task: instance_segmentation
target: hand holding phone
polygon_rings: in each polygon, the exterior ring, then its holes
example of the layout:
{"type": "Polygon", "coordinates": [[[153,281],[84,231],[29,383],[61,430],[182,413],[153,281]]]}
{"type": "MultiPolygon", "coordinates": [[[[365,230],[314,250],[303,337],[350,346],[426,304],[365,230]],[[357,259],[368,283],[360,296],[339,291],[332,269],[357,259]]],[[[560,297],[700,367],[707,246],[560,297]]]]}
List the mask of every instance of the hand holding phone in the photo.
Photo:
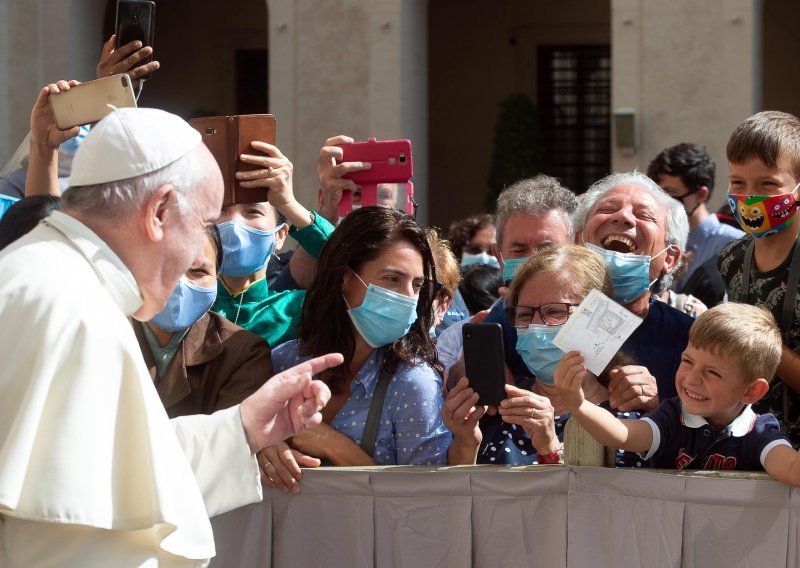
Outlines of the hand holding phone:
{"type": "Polygon", "coordinates": [[[146,78],[159,69],[160,63],[152,58],[153,48],[149,46],[143,46],[137,42],[131,42],[116,49],[116,35],[112,35],[104,44],[96,69],[96,75],[97,79],[112,75],[122,73],[127,73],[133,81],[140,78],[146,78]],[[150,59],[149,63],[144,63],[145,59],[150,59]]]}
{"type": "Polygon", "coordinates": [[[193,118],[188,123],[201,134],[203,141],[216,160],[223,176],[224,188],[223,204],[251,203],[268,202],[270,190],[266,187],[246,187],[236,176],[237,172],[264,169],[260,165],[243,162],[239,157],[243,154],[253,154],[254,150],[251,146],[252,141],[260,141],[275,145],[276,123],[274,116],[266,114],[254,114],[193,118]]]}
{"type": "Polygon", "coordinates": [[[470,385],[479,395],[478,405],[498,406],[502,400],[506,398],[505,387],[505,366],[502,327],[496,323],[483,323],[477,324],[467,323],[462,328],[465,370],[470,385]]]}
{"type": "Polygon", "coordinates": [[[76,80],[67,81],[61,80],[43,87],[39,94],[31,112],[30,127],[30,141],[39,147],[57,151],[59,146],[79,133],[79,128],[75,127],[63,131],[57,127],[49,101],[50,97],[57,95],[81,84],[76,80]]]}
{"type": "MultiPolygon", "coordinates": [[[[386,206],[390,201],[396,204],[396,195],[399,190],[398,184],[406,184],[406,192],[402,206],[405,212],[410,215],[414,214],[413,184],[409,181],[413,174],[413,166],[410,139],[379,141],[371,137],[367,142],[358,142],[342,145],[342,162],[366,162],[372,164],[369,169],[348,173],[344,177],[353,181],[360,187],[361,206],[378,205],[386,206]]],[[[353,209],[353,191],[344,190],[339,206],[339,215],[344,216],[353,209]]]]}
{"type": "Polygon", "coordinates": [[[129,76],[124,74],[107,77],[72,86],[67,90],[49,96],[49,104],[58,130],[66,130],[73,127],[97,122],[112,111],[112,106],[117,108],[137,106],[129,76]]]}
{"type": "MultiPolygon", "coordinates": [[[[119,49],[130,44],[135,41],[141,41],[141,48],[148,47],[152,48],[154,44],[155,22],[155,2],[150,0],[118,0],[116,15],[116,48],[119,49]]],[[[152,56],[148,55],[137,61],[132,67],[144,66],[152,61],[152,56]]],[[[142,79],[147,79],[150,75],[136,76],[142,79]]]]}

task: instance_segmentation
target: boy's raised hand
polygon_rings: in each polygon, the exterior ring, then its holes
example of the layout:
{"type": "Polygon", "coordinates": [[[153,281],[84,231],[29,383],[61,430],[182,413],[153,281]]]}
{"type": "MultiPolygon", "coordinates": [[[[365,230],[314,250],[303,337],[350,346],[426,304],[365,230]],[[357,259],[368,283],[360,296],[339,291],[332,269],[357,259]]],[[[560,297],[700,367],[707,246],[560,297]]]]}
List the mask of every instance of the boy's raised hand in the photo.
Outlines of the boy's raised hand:
{"type": "Polygon", "coordinates": [[[555,370],[555,385],[562,401],[569,411],[573,413],[578,409],[585,400],[582,386],[583,381],[588,372],[584,365],[584,358],[578,351],[570,351],[563,356],[558,363],[555,370]]]}

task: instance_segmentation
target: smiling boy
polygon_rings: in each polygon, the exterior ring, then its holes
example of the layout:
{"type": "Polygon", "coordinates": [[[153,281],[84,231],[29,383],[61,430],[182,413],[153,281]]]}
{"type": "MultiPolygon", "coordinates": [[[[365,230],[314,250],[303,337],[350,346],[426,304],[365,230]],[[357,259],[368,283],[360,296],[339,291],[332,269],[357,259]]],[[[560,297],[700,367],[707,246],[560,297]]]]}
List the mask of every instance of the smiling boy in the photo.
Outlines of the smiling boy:
{"type": "Polygon", "coordinates": [[[781,360],[777,370],[777,379],[772,384],[769,391],[756,406],[756,411],[774,413],[796,448],[800,443],[800,371],[800,325],[797,280],[792,280],[791,268],[793,263],[800,265],[800,253],[795,252],[800,224],[795,218],[797,209],[797,186],[800,179],[800,119],[790,114],[766,110],[748,118],[737,127],[728,142],[727,151],[729,166],[729,203],[741,227],[748,235],[728,245],[719,252],[718,265],[730,300],[764,307],[772,313],[781,330],[783,343],[781,360]],[[786,289],[793,290],[787,298],[786,289]]]}
{"type": "Polygon", "coordinates": [[[800,484],[800,459],[772,414],[757,415],[750,407],[769,390],[769,383],[781,357],[782,342],[778,328],[768,311],[748,305],[730,303],[720,305],[701,315],[691,328],[688,345],[675,378],[677,397],[663,401],[658,409],[640,420],[619,420],[605,410],[585,401],[581,385],[586,372],[580,352],[570,352],[563,357],[556,368],[555,382],[562,400],[575,418],[593,437],[606,446],[642,453],[652,466],[671,469],[764,470],[776,479],[795,485],[800,484]]]}

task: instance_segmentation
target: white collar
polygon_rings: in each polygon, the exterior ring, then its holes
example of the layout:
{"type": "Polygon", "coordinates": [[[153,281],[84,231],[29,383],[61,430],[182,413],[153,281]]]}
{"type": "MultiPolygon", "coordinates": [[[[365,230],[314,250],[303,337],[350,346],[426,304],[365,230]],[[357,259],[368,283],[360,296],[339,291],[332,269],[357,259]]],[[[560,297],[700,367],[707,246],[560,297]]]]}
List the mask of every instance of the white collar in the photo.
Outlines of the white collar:
{"type": "MultiPolygon", "coordinates": [[[[738,416],[727,426],[722,431],[729,430],[732,436],[737,437],[742,437],[751,431],[755,423],[757,416],[752,409],[750,405],[746,405],[738,416]]],[[[681,419],[684,426],[695,429],[709,424],[707,420],[701,416],[688,413],[681,404],[681,419]]]]}
{"type": "Polygon", "coordinates": [[[96,274],[102,285],[106,289],[123,312],[127,318],[139,309],[143,302],[138,286],[132,274],[117,255],[113,251],[102,239],[88,227],[76,219],[59,211],[54,211],[43,222],[62,235],[69,241],[86,260],[96,274]]]}

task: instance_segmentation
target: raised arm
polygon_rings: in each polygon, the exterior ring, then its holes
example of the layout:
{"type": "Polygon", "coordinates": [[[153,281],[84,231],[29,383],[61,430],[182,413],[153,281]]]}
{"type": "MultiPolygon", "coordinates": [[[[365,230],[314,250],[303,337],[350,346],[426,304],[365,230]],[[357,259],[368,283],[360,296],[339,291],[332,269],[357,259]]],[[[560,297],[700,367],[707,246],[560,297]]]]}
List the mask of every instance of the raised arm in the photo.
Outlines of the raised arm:
{"type": "Polygon", "coordinates": [[[345,135],[339,135],[327,139],[320,151],[318,160],[317,169],[320,182],[320,188],[318,192],[319,213],[334,226],[339,223],[338,208],[344,190],[355,191],[359,188],[354,181],[342,177],[348,173],[371,169],[371,164],[364,162],[342,162],[343,152],[341,145],[353,143],[353,139],[345,135]]]}
{"type": "Polygon", "coordinates": [[[564,355],[557,365],[555,373],[555,383],[562,401],[578,422],[587,432],[604,446],[638,452],[648,451],[652,447],[653,437],[650,425],[643,421],[635,420],[619,420],[608,411],[586,400],[583,393],[582,384],[588,372],[584,366],[584,360],[579,352],[573,351],[564,355]]]}
{"type": "Polygon", "coordinates": [[[42,88],[32,109],[30,121],[31,131],[29,147],[29,161],[25,192],[25,196],[38,195],[49,195],[60,196],[61,192],[58,180],[58,150],[60,145],[66,141],[78,135],[80,127],[76,127],[66,130],[59,130],[56,126],[49,103],[49,98],[67,90],[80,83],[74,80],[68,81],[61,80],[42,88]]]}

